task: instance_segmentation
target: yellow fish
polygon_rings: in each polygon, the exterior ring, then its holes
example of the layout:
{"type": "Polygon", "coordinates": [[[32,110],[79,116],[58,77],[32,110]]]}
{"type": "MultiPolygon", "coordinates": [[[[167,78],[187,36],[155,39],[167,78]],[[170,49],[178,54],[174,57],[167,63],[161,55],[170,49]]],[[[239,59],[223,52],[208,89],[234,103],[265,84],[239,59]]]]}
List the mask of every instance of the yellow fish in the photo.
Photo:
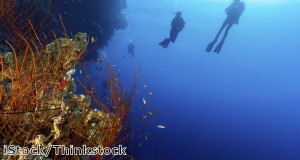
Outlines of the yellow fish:
{"type": "Polygon", "coordinates": [[[93,37],[91,37],[91,42],[94,43],[98,40],[97,39],[93,37]]]}

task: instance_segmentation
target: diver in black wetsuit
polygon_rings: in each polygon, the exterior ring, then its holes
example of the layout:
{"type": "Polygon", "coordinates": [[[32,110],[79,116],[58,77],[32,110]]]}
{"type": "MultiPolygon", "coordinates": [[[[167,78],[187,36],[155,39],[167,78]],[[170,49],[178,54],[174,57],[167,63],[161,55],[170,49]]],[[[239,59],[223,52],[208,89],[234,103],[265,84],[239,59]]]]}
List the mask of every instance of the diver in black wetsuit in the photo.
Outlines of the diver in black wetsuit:
{"type": "Polygon", "coordinates": [[[176,14],[176,15],[173,19],[171,25],[170,36],[169,38],[165,38],[164,41],[160,42],[159,45],[160,45],[164,48],[167,48],[171,40],[172,43],[174,43],[180,31],[182,31],[185,25],[185,22],[181,16],[182,13],[179,10],[176,14]]]}
{"type": "Polygon", "coordinates": [[[128,45],[127,46],[128,50],[128,54],[130,54],[134,59],[135,55],[135,48],[134,43],[130,40],[128,45]]]}
{"type": "Polygon", "coordinates": [[[216,43],[219,36],[226,26],[226,28],[224,34],[224,35],[221,41],[217,46],[214,51],[215,53],[219,53],[221,50],[225,40],[228,34],[228,32],[233,25],[233,24],[237,24],[239,23],[239,19],[245,8],[244,3],[245,2],[240,2],[240,0],[234,0],[234,2],[228,7],[225,10],[227,17],[223,23],[214,40],[207,46],[206,51],[207,52],[211,52],[211,50],[215,43],[216,43]]]}

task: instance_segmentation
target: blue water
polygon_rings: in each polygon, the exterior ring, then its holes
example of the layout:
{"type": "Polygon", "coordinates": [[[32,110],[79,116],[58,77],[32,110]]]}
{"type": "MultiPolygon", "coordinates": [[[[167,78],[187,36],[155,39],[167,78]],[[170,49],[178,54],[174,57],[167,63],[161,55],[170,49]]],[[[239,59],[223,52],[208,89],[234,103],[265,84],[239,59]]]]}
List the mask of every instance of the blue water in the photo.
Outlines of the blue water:
{"type": "Polygon", "coordinates": [[[140,150],[139,159],[164,159],[219,160],[300,160],[300,56],[299,45],[300,11],[299,7],[300,2],[296,0],[259,0],[246,1],[246,10],[240,19],[240,24],[232,27],[220,54],[203,52],[207,45],[213,39],[226,16],[224,10],[232,1],[218,0],[127,0],[128,8],[124,11],[129,25],[126,30],[117,32],[105,50],[109,63],[116,65],[115,69],[122,68],[120,76],[122,82],[126,88],[132,84],[133,76],[140,64],[141,72],[137,90],[143,90],[142,85],[146,84],[148,88],[134,99],[142,106],[142,97],[147,98],[149,104],[160,110],[159,118],[144,131],[151,134],[148,140],[144,140],[140,150]],[[166,50],[157,44],[169,35],[170,24],[174,14],[178,10],[182,11],[187,26],[179,35],[175,43],[170,45],[166,50]],[[129,40],[134,41],[136,48],[136,58],[128,57],[126,47],[129,40]],[[167,127],[163,130],[154,126],[161,123],[167,127]],[[153,91],[153,96],[148,95],[147,91],[153,91]],[[116,51],[118,56],[112,54],[116,51]],[[120,55],[126,55],[125,59],[120,55]]]}

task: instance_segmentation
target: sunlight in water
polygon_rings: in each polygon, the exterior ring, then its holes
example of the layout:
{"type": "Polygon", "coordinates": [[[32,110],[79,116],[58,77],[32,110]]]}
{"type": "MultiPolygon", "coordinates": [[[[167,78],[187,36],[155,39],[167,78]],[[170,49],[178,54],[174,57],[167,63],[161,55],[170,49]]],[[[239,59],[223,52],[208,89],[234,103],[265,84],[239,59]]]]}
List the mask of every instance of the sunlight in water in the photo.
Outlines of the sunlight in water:
{"type": "Polygon", "coordinates": [[[256,4],[279,4],[291,2],[300,2],[300,0],[245,0],[245,2],[251,4],[249,3],[256,4]]]}
{"type": "MultiPolygon", "coordinates": [[[[300,0],[240,0],[247,3],[248,4],[279,4],[291,2],[300,2],[300,0]]],[[[204,1],[211,2],[220,2],[229,3],[233,1],[234,0],[206,0],[204,1]]]]}

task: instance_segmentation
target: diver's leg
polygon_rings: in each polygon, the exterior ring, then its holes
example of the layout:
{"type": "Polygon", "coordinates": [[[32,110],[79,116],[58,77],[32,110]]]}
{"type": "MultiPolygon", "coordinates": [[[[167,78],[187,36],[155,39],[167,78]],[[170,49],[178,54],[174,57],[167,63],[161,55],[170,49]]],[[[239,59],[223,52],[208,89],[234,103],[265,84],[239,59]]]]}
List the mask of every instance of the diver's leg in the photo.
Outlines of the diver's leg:
{"type": "Polygon", "coordinates": [[[217,46],[214,51],[215,53],[219,53],[221,50],[225,40],[231,27],[232,27],[233,23],[228,23],[227,27],[226,27],[224,35],[222,39],[217,46]]]}
{"type": "Polygon", "coordinates": [[[206,48],[206,52],[211,52],[211,51],[213,47],[217,41],[218,38],[228,23],[228,18],[226,18],[223,23],[217,34],[215,38],[212,42],[210,42],[206,48]]]}
{"type": "Polygon", "coordinates": [[[233,25],[233,23],[228,23],[228,24],[225,30],[224,35],[222,39],[223,42],[226,38],[227,38],[229,30],[230,30],[233,25]]]}
{"type": "Polygon", "coordinates": [[[217,41],[218,38],[226,26],[227,24],[228,26],[228,18],[226,18],[223,23],[216,36],[214,40],[215,41],[217,41]]]}
{"type": "Polygon", "coordinates": [[[179,32],[176,30],[172,28],[170,32],[170,38],[169,38],[172,43],[173,41],[173,44],[176,40],[179,32]]]}

